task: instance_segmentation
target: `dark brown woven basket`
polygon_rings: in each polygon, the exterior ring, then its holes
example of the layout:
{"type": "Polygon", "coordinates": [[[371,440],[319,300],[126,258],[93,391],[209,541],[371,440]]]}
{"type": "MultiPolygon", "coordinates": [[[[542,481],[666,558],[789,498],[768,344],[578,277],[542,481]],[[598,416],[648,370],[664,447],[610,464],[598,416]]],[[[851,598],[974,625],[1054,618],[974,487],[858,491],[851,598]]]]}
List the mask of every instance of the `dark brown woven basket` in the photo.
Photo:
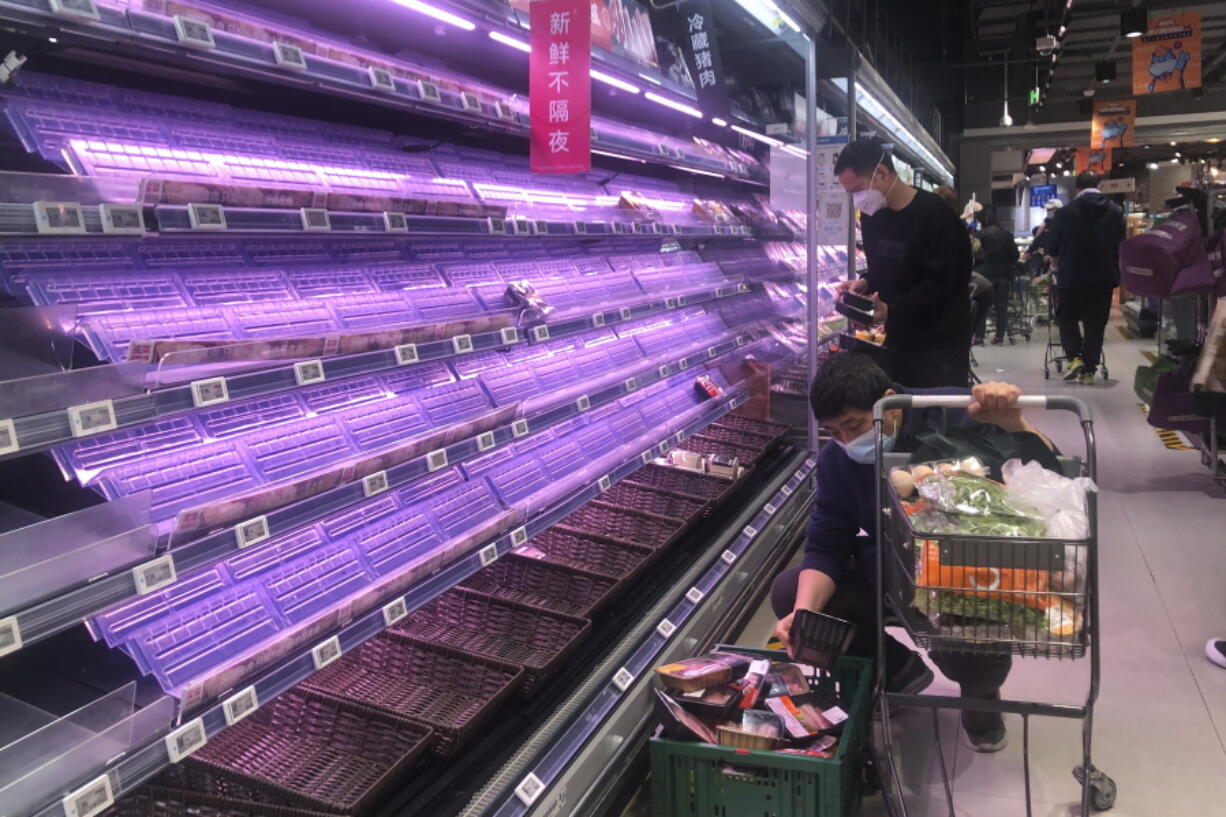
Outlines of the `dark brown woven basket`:
{"type": "Polygon", "coordinates": [[[725,415],[718,420],[715,425],[763,435],[776,440],[786,435],[791,429],[789,425],[747,417],[739,414],[732,413],[725,415]]]}
{"type": "Polygon", "coordinates": [[[324,812],[226,798],[185,790],[147,784],[124,797],[99,817],[333,817],[324,812]]]}
{"type": "Polygon", "coordinates": [[[621,507],[600,501],[591,501],[559,522],[564,526],[586,532],[608,536],[621,540],[659,549],[671,543],[686,521],[621,507]]]}
{"type": "Polygon", "coordinates": [[[722,496],[733,485],[730,481],[717,477],[693,472],[669,466],[651,464],[634,471],[625,482],[670,490],[714,500],[722,496]]]}
{"type": "Polygon", "coordinates": [[[694,436],[679,444],[679,448],[692,452],[705,455],[721,455],[727,457],[735,457],[743,467],[748,467],[754,464],[763,450],[722,440],[714,436],[709,436],[705,432],[694,436]]]}
{"type": "Polygon", "coordinates": [[[698,496],[664,489],[652,488],[632,483],[620,482],[600,497],[601,501],[621,507],[655,514],[680,520],[684,522],[691,520],[703,514],[708,508],[708,501],[698,496]]]}
{"type": "Polygon", "coordinates": [[[251,801],[299,805],[331,813],[351,815],[365,811],[432,742],[434,732],[422,724],[349,701],[344,701],[303,689],[301,685],[267,703],[249,717],[213,737],[180,765],[189,787],[208,794],[251,801]]]}
{"type": "Polygon", "coordinates": [[[521,667],[497,661],[446,645],[427,645],[384,633],[371,639],[303,682],[303,686],[329,697],[353,701],[431,726],[436,732],[435,750],[447,755],[488,717],[492,710],[521,684],[523,671],[521,667]]]}
{"type": "Polygon", "coordinates": [[[526,672],[522,688],[527,692],[540,680],[550,674],[558,664],[587,634],[591,626],[589,620],[553,612],[462,588],[453,588],[412,614],[389,631],[393,637],[429,644],[443,644],[503,662],[524,667],[526,672]]]}
{"type": "Polygon", "coordinates": [[[546,554],[545,561],[579,569],[600,573],[624,580],[641,570],[659,555],[659,551],[642,545],[626,542],[610,537],[577,530],[558,524],[531,539],[529,545],[546,554]]]}
{"type": "Polygon", "coordinates": [[[494,596],[573,616],[586,617],[609,600],[621,586],[619,581],[609,576],[511,554],[509,554],[463,582],[461,586],[494,596]]]}

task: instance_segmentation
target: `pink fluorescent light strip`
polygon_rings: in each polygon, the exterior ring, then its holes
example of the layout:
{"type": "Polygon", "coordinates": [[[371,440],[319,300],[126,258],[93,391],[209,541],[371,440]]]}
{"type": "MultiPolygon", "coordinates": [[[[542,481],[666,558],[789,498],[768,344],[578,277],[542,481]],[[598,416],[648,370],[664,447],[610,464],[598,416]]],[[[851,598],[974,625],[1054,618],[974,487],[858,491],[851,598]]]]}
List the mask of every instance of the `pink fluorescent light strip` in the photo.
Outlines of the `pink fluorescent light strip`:
{"type": "Polygon", "coordinates": [[[420,0],[392,0],[392,2],[467,31],[473,31],[476,27],[475,23],[452,13],[430,5],[420,0]]]}
{"type": "Polygon", "coordinates": [[[723,174],[700,169],[687,167],[676,165],[669,165],[675,169],[682,170],[694,174],[698,174],[722,179],[727,177],[723,174]]]}
{"type": "Polygon", "coordinates": [[[688,105],[667,98],[656,94],[650,91],[646,91],[644,96],[649,100],[661,105],[681,112],[695,118],[702,119],[703,117],[700,111],[688,105]]]}
{"type": "MultiPolygon", "coordinates": [[[[641,93],[641,89],[632,84],[605,73],[596,69],[591,69],[590,74],[592,78],[629,93],[636,94],[641,93]]],[[[531,46],[527,43],[497,31],[490,31],[488,35],[494,41],[525,53],[531,53],[531,46]]]]}
{"type": "Polygon", "coordinates": [[[782,147],[784,143],[781,141],[765,135],[755,132],[732,123],[731,127],[734,131],[753,139],[766,144],[777,147],[782,147]]]}
{"type": "Polygon", "coordinates": [[[646,164],[645,160],[613,152],[605,151],[592,148],[591,153],[598,154],[604,156],[628,161],[632,161],[646,164]]]}

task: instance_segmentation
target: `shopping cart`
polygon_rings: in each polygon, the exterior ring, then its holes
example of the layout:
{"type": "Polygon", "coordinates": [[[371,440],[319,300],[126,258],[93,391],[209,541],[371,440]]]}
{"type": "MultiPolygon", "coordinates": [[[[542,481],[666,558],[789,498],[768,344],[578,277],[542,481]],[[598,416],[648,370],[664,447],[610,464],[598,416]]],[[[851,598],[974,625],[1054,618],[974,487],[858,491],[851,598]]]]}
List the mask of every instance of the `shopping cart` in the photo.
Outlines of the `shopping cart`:
{"type": "MultiPolygon", "coordinates": [[[[1037,317],[1034,302],[1034,295],[1030,281],[1025,275],[1017,275],[1010,281],[1007,305],[1007,313],[1004,317],[1005,325],[1004,334],[1010,345],[1015,344],[1018,336],[1029,342],[1032,336],[1037,317]]],[[[990,327],[992,332],[996,331],[997,324],[1003,318],[993,309],[990,327]]]]}
{"type": "MultiPolygon", "coordinates": [[[[1053,367],[1057,374],[1061,374],[1069,361],[1063,350],[1063,346],[1060,340],[1056,318],[1057,300],[1057,289],[1048,278],[1047,305],[1048,312],[1047,325],[1047,344],[1046,344],[1043,370],[1045,379],[1050,379],[1053,367]]],[[[1098,371],[1105,381],[1109,376],[1105,351],[1100,353],[1098,371]]]]}
{"type": "MultiPolygon", "coordinates": [[[[961,535],[917,532],[887,477],[893,468],[908,464],[907,454],[883,454],[880,435],[884,412],[895,409],[966,408],[970,397],[893,395],[879,400],[873,408],[877,433],[876,474],[878,518],[878,607],[885,615],[887,605],[918,647],[929,650],[1052,659],[1090,659],[1090,680],[1084,706],[1025,701],[966,699],[946,696],[885,693],[885,628],[878,628],[877,690],[882,729],[879,763],[884,798],[891,815],[907,817],[908,812],[895,758],[890,722],[890,706],[929,708],[932,714],[936,746],[950,817],[954,817],[953,797],[939,731],[938,709],[1019,714],[1022,720],[1026,815],[1032,815],[1029,760],[1029,718],[1036,715],[1082,720],[1082,763],[1072,771],[1082,788],[1081,816],[1113,806],[1116,795],[1116,783],[1092,765],[1091,750],[1094,705],[1098,694],[1100,676],[1096,497],[1092,492],[1086,497],[1090,536],[1083,540],[961,535]],[[975,570],[983,580],[966,579],[975,570]],[[985,591],[968,591],[966,587],[987,587],[985,591]],[[1051,607],[1058,608],[1054,628],[1051,607]],[[1034,612],[1046,604],[1047,614],[1034,612]]],[[[1085,458],[1059,457],[1065,476],[1096,476],[1093,424],[1087,405],[1067,396],[1019,397],[1019,406],[1071,411],[1078,415],[1085,439],[1085,458]]]]}

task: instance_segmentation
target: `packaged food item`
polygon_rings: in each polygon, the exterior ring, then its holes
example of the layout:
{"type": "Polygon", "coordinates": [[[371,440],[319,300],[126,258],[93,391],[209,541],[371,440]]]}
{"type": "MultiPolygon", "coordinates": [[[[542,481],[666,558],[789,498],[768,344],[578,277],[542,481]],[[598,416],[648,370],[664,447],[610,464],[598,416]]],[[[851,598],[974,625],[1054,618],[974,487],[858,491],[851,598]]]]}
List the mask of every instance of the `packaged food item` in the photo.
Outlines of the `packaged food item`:
{"type": "Polygon", "coordinates": [[[770,662],[766,660],[755,660],[748,666],[748,671],[745,675],[743,694],[739,707],[744,710],[752,709],[757,703],[770,668],[770,662]]]}
{"type": "Polygon", "coordinates": [[[969,516],[1002,517],[1042,521],[1042,515],[1033,507],[1012,498],[1003,485],[971,473],[955,469],[952,464],[945,463],[937,467],[936,473],[927,473],[922,476],[917,475],[916,469],[912,470],[919,494],[937,510],[969,516]]]}
{"type": "Polygon", "coordinates": [[[740,724],[721,724],[716,731],[718,742],[722,745],[755,750],[773,750],[781,745],[784,733],[782,723],[776,715],[760,710],[747,710],[742,713],[742,720],[740,724]]]}
{"type": "Polygon", "coordinates": [[[768,696],[772,697],[788,695],[792,696],[806,694],[811,690],[807,679],[800,666],[790,663],[781,663],[773,666],[767,677],[768,696]]]}
{"type": "Polygon", "coordinates": [[[715,723],[725,720],[737,711],[743,693],[741,688],[733,683],[690,692],[683,693],[678,700],[683,707],[708,723],[715,723]]]}
{"type": "Polygon", "coordinates": [[[685,692],[726,684],[745,675],[750,668],[751,662],[746,657],[726,652],[712,652],[698,658],[692,658],[655,668],[662,682],[670,688],[685,692]]]}
{"type": "Polygon", "coordinates": [[[687,711],[677,702],[661,690],[655,688],[654,708],[667,737],[679,740],[697,740],[713,744],[717,742],[716,736],[707,725],[696,716],[687,711]]]}

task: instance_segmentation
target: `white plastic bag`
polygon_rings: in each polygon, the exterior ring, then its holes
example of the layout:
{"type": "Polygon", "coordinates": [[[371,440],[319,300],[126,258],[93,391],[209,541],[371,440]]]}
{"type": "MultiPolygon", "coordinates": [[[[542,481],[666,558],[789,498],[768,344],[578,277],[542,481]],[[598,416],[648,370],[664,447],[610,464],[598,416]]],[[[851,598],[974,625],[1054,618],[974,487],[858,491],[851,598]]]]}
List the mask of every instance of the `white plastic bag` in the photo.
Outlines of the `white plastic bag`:
{"type": "MultiPolygon", "coordinates": [[[[1086,539],[1090,534],[1086,497],[1087,491],[1097,491],[1095,483],[1087,477],[1069,478],[1044,468],[1036,460],[1023,464],[1016,458],[1003,464],[1002,473],[1007,491],[1011,497],[1038,509],[1043,515],[1047,528],[1047,537],[1063,539],[1086,539]]],[[[1055,588],[1070,592],[1083,591],[1086,566],[1086,549],[1078,545],[1067,545],[1065,549],[1065,563],[1063,575],[1052,577],[1055,588]]]]}

